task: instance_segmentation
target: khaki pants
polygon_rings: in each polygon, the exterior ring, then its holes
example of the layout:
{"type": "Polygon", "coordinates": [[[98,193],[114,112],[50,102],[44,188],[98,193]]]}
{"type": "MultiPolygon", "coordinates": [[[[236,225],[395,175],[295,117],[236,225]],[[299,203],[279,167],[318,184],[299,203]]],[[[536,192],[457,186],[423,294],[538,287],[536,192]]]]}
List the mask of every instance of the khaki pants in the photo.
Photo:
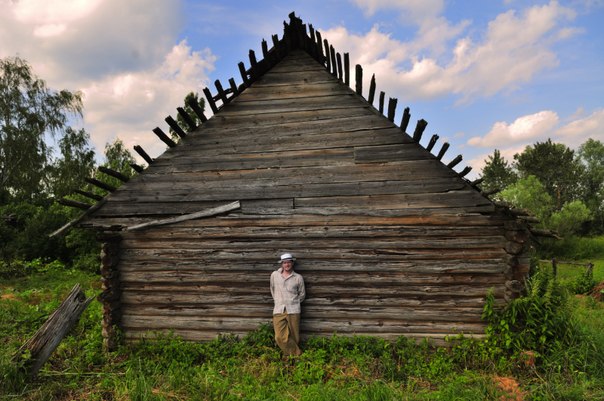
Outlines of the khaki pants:
{"type": "Polygon", "coordinates": [[[300,355],[301,351],[298,345],[299,341],[300,314],[294,314],[282,313],[273,315],[273,323],[275,334],[275,339],[277,344],[286,356],[291,355],[300,355]]]}

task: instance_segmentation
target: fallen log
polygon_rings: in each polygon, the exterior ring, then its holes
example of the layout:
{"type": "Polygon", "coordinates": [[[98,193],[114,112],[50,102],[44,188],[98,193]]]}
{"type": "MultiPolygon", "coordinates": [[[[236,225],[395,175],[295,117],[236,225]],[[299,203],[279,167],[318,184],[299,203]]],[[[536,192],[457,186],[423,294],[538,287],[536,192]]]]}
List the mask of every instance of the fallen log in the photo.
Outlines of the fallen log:
{"type": "Polygon", "coordinates": [[[17,354],[18,357],[29,351],[31,357],[28,361],[26,367],[29,371],[30,377],[35,377],[43,365],[50,357],[62,340],[77,323],[82,313],[94,298],[92,297],[87,299],[79,284],[76,284],[67,297],[61,304],[50,316],[37,332],[20,348],[17,354]]]}

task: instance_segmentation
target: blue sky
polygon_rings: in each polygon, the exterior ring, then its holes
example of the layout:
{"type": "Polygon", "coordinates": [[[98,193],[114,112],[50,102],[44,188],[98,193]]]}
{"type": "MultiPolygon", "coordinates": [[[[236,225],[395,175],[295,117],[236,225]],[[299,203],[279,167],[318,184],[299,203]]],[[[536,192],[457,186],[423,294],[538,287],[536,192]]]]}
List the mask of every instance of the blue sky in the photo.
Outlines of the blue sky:
{"type": "Polygon", "coordinates": [[[0,0],[0,57],[19,56],[29,61],[35,72],[53,88],[80,91],[84,94],[84,119],[76,123],[86,128],[100,154],[106,143],[120,137],[130,149],[138,143],[155,157],[166,148],[150,131],[157,126],[165,128],[164,117],[174,113],[188,91],[200,91],[218,79],[225,83],[233,76],[239,83],[238,61],[246,62],[249,48],[261,55],[260,40],[283,34],[283,22],[293,10],[306,24],[311,24],[340,52],[350,52],[352,64],[361,63],[367,80],[375,72],[378,90],[398,99],[397,123],[404,107],[411,107],[412,124],[421,117],[429,122],[424,141],[435,133],[453,145],[447,154],[450,159],[461,153],[465,161],[458,166],[473,165],[475,178],[487,156],[497,149],[509,160],[529,144],[549,138],[575,148],[589,138],[604,139],[604,0],[534,1],[508,0],[479,1],[409,0],[203,1],[151,0],[0,0]]]}

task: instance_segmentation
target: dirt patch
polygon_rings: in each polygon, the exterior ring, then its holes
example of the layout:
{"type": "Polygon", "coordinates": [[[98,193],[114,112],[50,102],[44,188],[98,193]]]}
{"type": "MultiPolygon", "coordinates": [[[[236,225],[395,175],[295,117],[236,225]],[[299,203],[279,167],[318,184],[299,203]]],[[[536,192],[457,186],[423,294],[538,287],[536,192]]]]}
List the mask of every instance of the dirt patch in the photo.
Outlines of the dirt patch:
{"type": "Polygon", "coordinates": [[[505,377],[495,376],[493,379],[498,388],[505,393],[499,398],[502,401],[525,401],[526,394],[520,388],[518,383],[515,378],[509,377],[505,377]]]}
{"type": "Polygon", "coordinates": [[[0,299],[5,300],[15,300],[17,297],[12,293],[8,293],[0,295],[0,299]]]}
{"type": "Polygon", "coordinates": [[[594,298],[599,301],[604,301],[604,281],[598,284],[594,287],[590,293],[590,295],[594,298]]]}

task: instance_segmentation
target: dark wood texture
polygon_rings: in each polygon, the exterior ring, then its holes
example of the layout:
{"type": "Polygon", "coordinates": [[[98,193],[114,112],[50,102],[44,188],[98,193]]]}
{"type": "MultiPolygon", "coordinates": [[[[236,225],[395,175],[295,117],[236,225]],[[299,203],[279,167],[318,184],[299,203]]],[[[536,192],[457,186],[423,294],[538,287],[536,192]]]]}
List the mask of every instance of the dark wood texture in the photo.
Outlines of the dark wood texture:
{"type": "MultiPolygon", "coordinates": [[[[174,222],[137,231],[122,230],[119,263],[106,262],[105,272],[112,277],[119,273],[119,285],[112,282],[110,289],[119,288],[119,314],[112,306],[116,301],[108,295],[106,306],[113,314],[109,322],[122,328],[127,339],[171,331],[190,340],[208,340],[222,333],[243,334],[271,320],[272,305],[268,279],[281,252],[293,252],[298,258],[297,270],[306,278],[308,298],[303,307],[302,330],[304,335],[358,334],[394,338],[400,335],[441,339],[455,333],[480,335],[485,327],[480,317],[486,294],[492,289],[500,302],[513,295],[508,284],[528,263],[521,261],[523,245],[522,228],[513,217],[500,211],[492,202],[405,133],[410,111],[405,108],[403,133],[393,122],[396,103],[390,101],[387,119],[362,98],[362,69],[357,65],[355,91],[342,83],[338,59],[333,63],[329,44],[324,40],[327,69],[302,50],[289,50],[285,58],[263,74],[256,76],[250,86],[226,104],[214,116],[154,161],[150,167],[117,190],[84,224],[106,230],[158,221],[174,222]],[[187,215],[239,200],[241,208],[222,215],[190,220],[187,215]]],[[[317,45],[322,45],[320,33],[315,31],[317,45]]]]}

